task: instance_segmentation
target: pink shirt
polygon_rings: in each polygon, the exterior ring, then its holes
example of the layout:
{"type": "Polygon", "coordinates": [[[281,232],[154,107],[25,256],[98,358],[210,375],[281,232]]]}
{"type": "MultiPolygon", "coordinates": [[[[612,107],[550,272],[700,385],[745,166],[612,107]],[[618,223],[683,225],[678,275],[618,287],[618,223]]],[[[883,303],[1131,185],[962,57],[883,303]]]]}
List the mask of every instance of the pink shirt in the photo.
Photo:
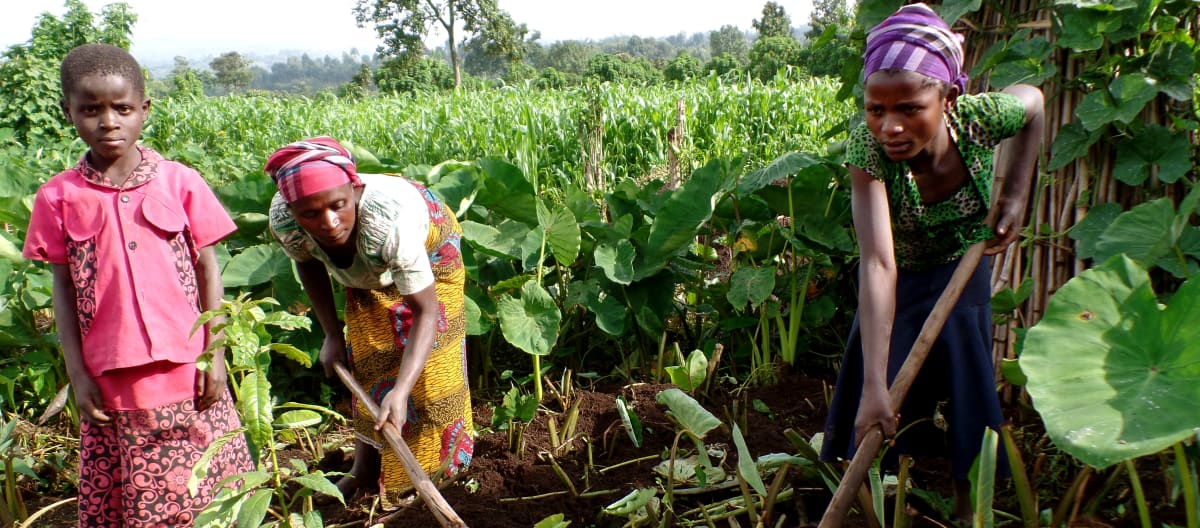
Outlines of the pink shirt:
{"type": "Polygon", "coordinates": [[[23,251],[24,257],[68,266],[74,281],[84,363],[93,377],[111,369],[137,366],[165,360],[177,363],[194,363],[206,344],[203,329],[189,338],[189,332],[201,311],[195,265],[199,249],[213,244],[237,228],[198,172],[181,164],[164,160],[157,152],[141,146],[142,161],[122,186],[116,186],[88,163],[86,155],[76,167],[56,175],[38,190],[23,251]]]}

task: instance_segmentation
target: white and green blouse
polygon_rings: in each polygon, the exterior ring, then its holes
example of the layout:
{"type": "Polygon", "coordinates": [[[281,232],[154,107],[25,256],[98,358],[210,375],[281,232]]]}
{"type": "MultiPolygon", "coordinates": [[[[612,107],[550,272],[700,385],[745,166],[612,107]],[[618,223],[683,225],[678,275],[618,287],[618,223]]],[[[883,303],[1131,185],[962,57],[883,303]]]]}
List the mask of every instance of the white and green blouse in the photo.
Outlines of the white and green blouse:
{"type": "Polygon", "coordinates": [[[426,246],[430,223],[430,207],[421,190],[405,179],[397,176],[370,174],[359,174],[365,187],[357,209],[357,252],[349,267],[338,267],[297,222],[282,197],[276,192],[269,209],[271,231],[288,257],[298,262],[305,262],[315,258],[325,264],[330,276],[346,287],[362,289],[379,289],[395,284],[401,295],[412,294],[434,284],[434,278],[426,246]]]}

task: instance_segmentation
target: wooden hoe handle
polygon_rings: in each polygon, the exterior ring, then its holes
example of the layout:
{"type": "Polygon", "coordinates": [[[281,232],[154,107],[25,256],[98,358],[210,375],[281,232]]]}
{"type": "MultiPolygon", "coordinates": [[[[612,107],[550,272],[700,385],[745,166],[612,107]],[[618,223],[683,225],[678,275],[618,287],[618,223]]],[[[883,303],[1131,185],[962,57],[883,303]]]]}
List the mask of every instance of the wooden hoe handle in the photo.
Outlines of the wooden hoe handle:
{"type": "MultiPolygon", "coordinates": [[[[924,324],[910,352],[889,389],[889,394],[894,412],[898,412],[907,393],[954,306],[982,257],[987,242],[980,242],[971,246],[964,255],[924,324]]],[[[819,528],[834,528],[842,526],[853,499],[871,465],[882,446],[883,432],[876,423],[862,438],[856,452],[819,524],[819,528]]]]}
{"type": "MultiPolygon", "coordinates": [[[[389,421],[382,427],[382,433],[388,443],[398,455],[404,469],[413,483],[418,493],[441,526],[445,528],[464,528],[468,527],[446,501],[436,486],[426,474],[402,438],[401,433],[395,425],[389,421]]],[[[364,405],[373,420],[377,420],[379,409],[372,398],[355,380],[343,363],[334,364],[334,369],[341,380],[364,405]]]]}

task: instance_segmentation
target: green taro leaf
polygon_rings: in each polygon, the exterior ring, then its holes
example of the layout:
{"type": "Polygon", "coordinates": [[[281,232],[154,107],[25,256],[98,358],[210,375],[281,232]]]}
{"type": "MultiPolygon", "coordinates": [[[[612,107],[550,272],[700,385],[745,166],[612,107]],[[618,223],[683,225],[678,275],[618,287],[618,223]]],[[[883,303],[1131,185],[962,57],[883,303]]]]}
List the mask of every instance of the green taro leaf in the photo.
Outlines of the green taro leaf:
{"type": "Polygon", "coordinates": [[[721,422],[710,412],[702,406],[693,398],[678,388],[670,388],[659,392],[656,396],[656,400],[668,407],[668,414],[674,418],[679,425],[697,438],[701,438],[710,431],[720,426],[721,422]]]}
{"type": "Polygon", "coordinates": [[[494,214],[523,223],[530,227],[538,226],[535,196],[533,186],[519,168],[507,162],[491,159],[486,159],[479,162],[485,173],[482,187],[477,193],[475,202],[486,207],[494,214]]]}
{"type": "Polygon", "coordinates": [[[636,250],[631,242],[626,239],[620,239],[615,244],[607,243],[597,244],[594,254],[595,261],[608,279],[619,284],[627,285],[631,283],[634,275],[634,262],[636,254],[636,250]]]}
{"type": "Polygon", "coordinates": [[[532,231],[528,225],[512,220],[503,220],[494,226],[479,223],[467,220],[460,223],[463,230],[463,237],[473,248],[489,256],[508,259],[519,258],[522,254],[521,245],[532,231]]]}
{"type": "Polygon", "coordinates": [[[739,312],[745,309],[748,302],[753,307],[761,304],[769,297],[774,289],[776,280],[776,269],[773,265],[757,268],[747,266],[740,268],[731,275],[729,289],[726,296],[731,305],[739,312]]]}
{"type": "Polygon", "coordinates": [[[484,316],[482,310],[472,296],[468,295],[464,297],[464,314],[466,319],[467,329],[466,328],[467,335],[485,335],[492,329],[492,321],[488,318],[484,316]]]}
{"type": "Polygon", "coordinates": [[[655,216],[643,252],[638,256],[644,256],[635,267],[636,271],[634,279],[639,280],[652,276],[666,266],[669,260],[681,253],[692,243],[700,229],[710,219],[715,203],[721,198],[718,192],[719,184],[724,178],[724,165],[717,160],[695,171],[689,180],[672,193],[655,216]]]}
{"type": "Polygon", "coordinates": [[[570,526],[571,521],[565,521],[563,513],[558,513],[549,516],[536,523],[533,528],[566,528],[570,526]]]}
{"type": "Polygon", "coordinates": [[[1177,241],[1172,231],[1176,216],[1171,199],[1165,197],[1137,205],[1128,211],[1116,217],[1097,239],[1094,258],[1098,262],[1104,262],[1115,255],[1123,253],[1144,266],[1152,265],[1161,258],[1171,252],[1177,241]]]}
{"type": "Polygon", "coordinates": [[[1095,245],[1100,236],[1108,227],[1123,211],[1122,206],[1117,203],[1107,202],[1098,204],[1090,208],[1082,220],[1072,226],[1068,234],[1070,238],[1077,241],[1076,256],[1081,259],[1093,258],[1095,254],[1095,245]]]}
{"type": "Polygon", "coordinates": [[[292,275],[291,261],[276,244],[261,244],[248,248],[232,257],[222,273],[222,281],[226,287],[240,287],[253,286],[267,282],[278,276],[292,275]]]}
{"type": "Polygon", "coordinates": [[[283,428],[302,428],[314,426],[320,424],[322,420],[321,415],[313,410],[303,409],[293,410],[282,413],[275,421],[276,425],[283,428]]]}
{"type": "Polygon", "coordinates": [[[666,370],[673,384],[686,391],[692,391],[703,384],[707,373],[708,365],[708,359],[703,351],[696,349],[691,352],[683,365],[666,367],[666,370]]]}
{"type": "Polygon", "coordinates": [[[1191,146],[1186,134],[1176,134],[1157,124],[1150,124],[1132,138],[1127,139],[1118,144],[1116,161],[1113,171],[1114,177],[1126,184],[1133,186],[1141,185],[1151,174],[1151,168],[1158,166],[1157,178],[1164,183],[1173,183],[1186,174],[1192,167],[1190,154],[1191,146]]]}
{"type": "Polygon", "coordinates": [[[530,354],[540,356],[549,355],[557,339],[561,320],[561,314],[554,300],[546,290],[531,278],[522,286],[520,299],[505,294],[498,302],[498,312],[502,333],[507,341],[514,346],[530,354]]]}
{"type": "Polygon", "coordinates": [[[1160,306],[1147,272],[1128,257],[1116,256],[1098,267],[1082,272],[1054,294],[1041,321],[1029,330],[1019,364],[1028,378],[1027,388],[1056,446],[1087,464],[1102,468],[1143,455],[1153,454],[1194,435],[1200,421],[1195,402],[1200,401],[1200,324],[1200,279],[1187,280],[1171,298],[1169,306],[1160,306]]]}
{"type": "Polygon", "coordinates": [[[584,306],[595,315],[597,326],[603,331],[614,336],[620,336],[624,334],[627,320],[625,307],[618,298],[601,292],[589,299],[584,306]]]}
{"type": "Polygon", "coordinates": [[[732,426],[732,435],[738,454],[738,475],[757,492],[762,496],[766,498],[767,492],[765,486],[758,472],[757,464],[746,445],[745,440],[737,424],[735,422],[732,426]]]}
{"type": "Polygon", "coordinates": [[[616,408],[628,435],[635,447],[641,448],[643,439],[643,427],[635,412],[626,403],[623,397],[618,395],[616,399],[616,408]]]}
{"type": "Polygon", "coordinates": [[[540,200],[537,205],[537,210],[539,225],[546,237],[546,241],[553,255],[560,265],[569,266],[574,263],[579,253],[581,242],[581,235],[579,226],[573,213],[563,205],[557,205],[550,211],[540,200]]]}
{"type": "Polygon", "coordinates": [[[618,516],[627,516],[634,513],[645,506],[655,497],[656,493],[655,488],[643,488],[632,491],[628,494],[617,501],[605,507],[604,512],[611,515],[618,516]]]}
{"type": "Polygon", "coordinates": [[[820,164],[821,160],[808,153],[802,152],[790,152],[777,158],[764,167],[754,171],[744,177],[735,192],[739,196],[749,195],[778,180],[787,178],[800,172],[809,167],[820,164]]]}

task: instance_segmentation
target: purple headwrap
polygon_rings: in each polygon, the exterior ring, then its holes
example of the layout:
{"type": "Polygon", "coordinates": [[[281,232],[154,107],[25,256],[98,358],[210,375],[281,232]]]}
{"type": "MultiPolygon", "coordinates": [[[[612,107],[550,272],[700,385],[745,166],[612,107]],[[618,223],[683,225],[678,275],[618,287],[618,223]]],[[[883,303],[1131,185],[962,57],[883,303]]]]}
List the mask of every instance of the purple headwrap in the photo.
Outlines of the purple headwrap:
{"type": "Polygon", "coordinates": [[[959,87],[961,93],[965,93],[968,78],[963,69],[963,36],[953,33],[944,21],[923,2],[902,7],[868,32],[864,60],[864,80],[876,71],[896,69],[915,72],[959,87]]]}

